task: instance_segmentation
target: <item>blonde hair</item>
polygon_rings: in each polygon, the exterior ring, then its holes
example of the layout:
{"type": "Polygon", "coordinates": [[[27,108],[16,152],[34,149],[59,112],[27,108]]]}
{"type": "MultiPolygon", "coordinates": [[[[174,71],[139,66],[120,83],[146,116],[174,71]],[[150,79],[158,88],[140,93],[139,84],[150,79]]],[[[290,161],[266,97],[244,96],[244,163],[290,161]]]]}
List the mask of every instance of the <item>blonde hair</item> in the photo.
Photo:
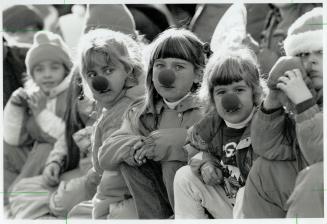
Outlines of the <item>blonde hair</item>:
{"type": "Polygon", "coordinates": [[[209,112],[213,110],[216,110],[213,95],[213,90],[215,86],[220,85],[227,85],[244,80],[247,85],[252,89],[253,93],[253,97],[254,105],[259,105],[262,100],[263,91],[262,84],[263,81],[260,78],[259,64],[255,55],[252,51],[244,46],[243,46],[238,49],[226,49],[218,53],[211,56],[208,62],[204,72],[203,82],[198,94],[200,99],[204,104],[206,108],[205,112],[209,112]]]}
{"type": "Polygon", "coordinates": [[[79,51],[79,59],[78,64],[80,71],[82,75],[83,85],[85,87],[84,92],[89,98],[93,99],[91,91],[86,83],[86,75],[88,68],[94,67],[95,61],[95,54],[99,53],[103,55],[108,65],[114,65],[119,62],[123,64],[126,72],[132,71],[128,77],[125,83],[125,88],[130,88],[129,84],[133,83],[138,84],[140,78],[144,73],[144,66],[143,59],[141,51],[141,46],[130,36],[126,34],[116,31],[100,28],[102,29],[97,29],[91,30],[82,37],[78,47],[79,51]]]}

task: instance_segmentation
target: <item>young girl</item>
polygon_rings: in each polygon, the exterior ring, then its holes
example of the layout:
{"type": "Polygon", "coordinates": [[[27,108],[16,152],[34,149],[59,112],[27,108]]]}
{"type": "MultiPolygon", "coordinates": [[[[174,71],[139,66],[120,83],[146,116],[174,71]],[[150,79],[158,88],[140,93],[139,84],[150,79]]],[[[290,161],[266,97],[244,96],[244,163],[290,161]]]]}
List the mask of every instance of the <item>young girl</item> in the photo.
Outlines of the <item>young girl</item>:
{"type": "Polygon", "coordinates": [[[245,188],[243,209],[245,218],[281,218],[288,217],[319,218],[324,216],[323,192],[317,189],[323,189],[323,98],[323,28],[322,24],[323,18],[323,8],[316,8],[298,18],[290,27],[284,45],[286,56],[279,59],[274,66],[269,75],[268,82],[269,91],[260,109],[253,119],[253,124],[251,128],[254,151],[260,156],[254,164],[252,168],[245,188]],[[290,112],[285,111],[285,107],[294,109],[290,112]],[[310,24],[317,24],[315,27],[310,24]]]}
{"type": "Polygon", "coordinates": [[[252,150],[249,125],[257,107],[260,103],[262,92],[260,83],[258,66],[255,55],[247,48],[240,47],[239,49],[223,51],[209,58],[200,92],[200,98],[208,103],[207,108],[208,114],[188,131],[188,141],[185,148],[188,153],[189,165],[184,167],[177,171],[174,182],[175,204],[175,218],[208,218],[208,213],[215,218],[233,218],[233,208],[238,215],[244,185],[254,157],[252,150]]]}
{"type": "Polygon", "coordinates": [[[66,98],[67,90],[70,80],[69,74],[72,64],[67,47],[59,36],[50,32],[40,31],[35,35],[34,42],[27,54],[25,61],[29,80],[25,84],[25,88],[18,88],[12,95],[9,102],[4,109],[4,146],[4,164],[5,192],[14,180],[18,180],[24,177],[29,177],[37,175],[41,173],[44,167],[48,154],[51,151],[56,140],[64,134],[65,124],[63,119],[66,109],[66,98]]]}
{"type": "MultiPolygon", "coordinates": [[[[86,97],[82,95],[82,87],[79,73],[73,72],[72,79],[68,88],[66,101],[67,107],[64,119],[66,126],[65,134],[58,139],[54,145],[52,150],[49,155],[42,175],[22,179],[15,184],[12,190],[15,192],[49,192],[38,196],[27,194],[14,194],[9,196],[10,206],[10,211],[13,218],[21,218],[36,219],[42,217],[49,216],[49,194],[56,190],[60,181],[64,180],[66,181],[76,177],[84,175],[92,165],[88,151],[90,147],[91,126],[96,117],[95,108],[93,102],[86,97]]],[[[73,68],[72,71],[77,70],[73,68]]]]}
{"type": "MultiPolygon", "coordinates": [[[[104,141],[115,131],[120,127],[123,115],[128,106],[136,99],[143,95],[143,88],[144,74],[142,57],[140,45],[128,35],[118,32],[105,29],[96,29],[90,31],[82,37],[79,47],[79,67],[82,77],[85,95],[91,97],[96,101],[98,106],[102,107],[101,115],[95,125],[92,140],[92,156],[93,168],[89,170],[85,176],[61,184],[58,189],[51,197],[50,207],[53,213],[59,216],[66,216],[69,211],[78,203],[86,200],[90,200],[94,195],[93,204],[93,217],[98,218],[110,215],[110,218],[135,218],[135,209],[129,199],[130,194],[124,183],[122,176],[117,170],[105,171],[99,166],[98,157],[98,151],[101,147],[104,141]],[[121,210],[109,214],[109,207],[111,209],[119,204],[121,210]]],[[[84,207],[84,203],[74,208],[70,216],[80,215],[84,207]]],[[[92,210],[88,210],[90,218],[92,210]]]]}
{"type": "Polygon", "coordinates": [[[176,170],[185,164],[187,159],[182,147],[186,138],[186,130],[200,119],[200,105],[194,93],[202,78],[202,73],[205,63],[205,53],[207,49],[203,43],[191,32],[183,29],[170,29],[163,32],[152,44],[150,59],[146,80],[146,97],[133,104],[127,112],[121,128],[109,138],[99,152],[99,158],[100,166],[106,170],[116,170],[120,168],[136,207],[138,218],[169,218],[172,214],[173,200],[173,180],[176,170]]]}

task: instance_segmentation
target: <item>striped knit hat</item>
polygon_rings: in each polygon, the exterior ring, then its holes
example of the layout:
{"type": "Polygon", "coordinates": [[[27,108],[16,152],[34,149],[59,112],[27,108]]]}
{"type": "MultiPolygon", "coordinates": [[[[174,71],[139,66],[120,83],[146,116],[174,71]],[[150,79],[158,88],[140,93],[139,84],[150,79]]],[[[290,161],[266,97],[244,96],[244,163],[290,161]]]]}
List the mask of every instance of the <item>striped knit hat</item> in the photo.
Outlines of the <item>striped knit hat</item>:
{"type": "Polygon", "coordinates": [[[288,31],[287,37],[284,41],[284,48],[287,56],[294,56],[300,53],[321,50],[323,47],[323,8],[319,7],[306,13],[297,19],[291,26],[288,31]]]}

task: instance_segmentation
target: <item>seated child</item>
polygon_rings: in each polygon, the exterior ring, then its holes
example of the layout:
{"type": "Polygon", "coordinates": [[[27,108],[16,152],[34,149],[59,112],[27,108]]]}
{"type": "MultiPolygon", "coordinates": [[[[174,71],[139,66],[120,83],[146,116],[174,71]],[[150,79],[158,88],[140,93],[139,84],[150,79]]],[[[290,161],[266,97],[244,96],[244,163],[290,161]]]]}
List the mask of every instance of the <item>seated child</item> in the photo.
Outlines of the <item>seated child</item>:
{"type": "Polygon", "coordinates": [[[258,113],[254,116],[251,131],[254,151],[261,156],[254,164],[249,175],[245,188],[243,210],[246,218],[256,218],[309,217],[323,217],[323,191],[313,189],[323,189],[322,161],[323,157],[323,132],[322,99],[323,87],[322,18],[323,12],[322,8],[315,8],[295,21],[290,28],[284,46],[287,55],[292,57],[283,57],[275,64],[269,75],[268,84],[269,92],[258,113]],[[286,114],[285,107],[290,111],[286,114]]]}
{"type": "Polygon", "coordinates": [[[83,206],[81,202],[93,199],[93,204],[88,201],[88,209],[84,214],[90,219],[93,211],[93,218],[105,218],[108,214],[116,218],[135,218],[135,209],[130,199],[130,194],[119,171],[115,170],[111,171],[105,171],[100,167],[98,159],[98,151],[101,147],[104,141],[115,131],[120,127],[124,112],[130,104],[144,93],[142,84],[144,77],[143,63],[140,45],[128,35],[118,32],[106,29],[96,29],[90,31],[82,37],[79,47],[79,61],[78,68],[82,76],[83,86],[84,92],[86,96],[96,101],[97,106],[101,108],[100,115],[95,124],[94,131],[92,135],[92,160],[93,166],[84,176],[67,181],[61,182],[57,190],[51,195],[50,202],[50,209],[56,216],[65,217],[71,211],[70,216],[75,217],[79,215],[83,206]],[[118,206],[122,207],[120,212],[113,214],[109,214],[109,210],[118,206]],[[121,206],[127,203],[128,206],[121,206]]]}
{"type": "MultiPolygon", "coordinates": [[[[96,116],[93,102],[89,100],[86,96],[81,97],[82,89],[79,73],[74,72],[69,86],[67,92],[66,100],[67,106],[66,112],[64,116],[65,126],[65,134],[60,137],[54,145],[52,150],[49,155],[42,175],[22,179],[15,184],[12,190],[15,192],[44,192],[44,194],[37,195],[31,194],[15,194],[9,195],[11,217],[16,218],[38,219],[51,216],[49,206],[49,195],[56,190],[60,181],[67,181],[72,178],[84,175],[92,165],[90,157],[88,152],[90,147],[90,137],[92,130],[91,124],[95,121],[96,116]]],[[[78,201],[78,196],[73,199],[78,201]]],[[[72,204],[74,201],[70,199],[72,204]]],[[[72,71],[77,70],[73,68],[72,71]]]]}
{"type": "Polygon", "coordinates": [[[208,218],[208,213],[214,218],[233,218],[233,208],[236,216],[240,216],[239,208],[241,207],[243,187],[255,156],[252,150],[250,134],[250,124],[257,107],[260,103],[262,94],[262,88],[260,84],[259,71],[255,55],[252,51],[241,46],[236,50],[227,49],[212,56],[209,60],[205,70],[203,82],[200,92],[200,98],[207,102],[207,115],[188,130],[188,140],[185,146],[189,158],[188,165],[177,171],[174,182],[175,204],[175,218],[208,218]]]}
{"type": "Polygon", "coordinates": [[[7,191],[9,187],[13,182],[25,177],[30,177],[41,174],[45,164],[48,155],[57,139],[64,135],[65,129],[65,123],[63,119],[66,109],[66,100],[67,90],[71,76],[68,76],[72,65],[71,59],[66,46],[59,35],[44,31],[40,31],[35,35],[34,42],[32,46],[27,53],[25,61],[28,75],[24,88],[19,88],[13,93],[4,110],[4,131],[3,135],[4,139],[4,180],[5,186],[4,190],[7,191]]]}
{"type": "Polygon", "coordinates": [[[186,139],[186,130],[201,118],[200,105],[194,93],[202,79],[202,73],[205,63],[205,46],[192,32],[182,29],[169,29],[160,34],[154,41],[151,46],[150,60],[146,80],[146,94],[145,98],[134,103],[127,112],[121,128],[110,137],[100,149],[99,154],[100,166],[105,170],[116,170],[120,168],[126,184],[135,204],[138,218],[153,218],[158,219],[170,217],[173,213],[173,180],[176,171],[186,163],[187,157],[182,147],[186,139]]]}

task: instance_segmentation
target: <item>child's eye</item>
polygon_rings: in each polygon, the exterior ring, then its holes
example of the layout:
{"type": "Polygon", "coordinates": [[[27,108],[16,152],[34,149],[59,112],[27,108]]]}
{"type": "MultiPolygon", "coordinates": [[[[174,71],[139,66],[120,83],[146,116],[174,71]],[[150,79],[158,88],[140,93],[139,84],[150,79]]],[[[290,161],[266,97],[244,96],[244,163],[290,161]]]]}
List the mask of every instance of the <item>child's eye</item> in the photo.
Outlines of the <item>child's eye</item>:
{"type": "Polygon", "coordinates": [[[307,57],[311,54],[308,52],[305,52],[297,54],[297,56],[301,58],[307,57]]]}
{"type": "Polygon", "coordinates": [[[235,90],[236,93],[240,93],[246,90],[242,88],[239,88],[235,90]]]}
{"type": "Polygon", "coordinates": [[[92,78],[96,76],[96,73],[93,71],[89,71],[89,73],[88,71],[86,75],[87,77],[88,78],[92,78]]]}
{"type": "Polygon", "coordinates": [[[164,64],[160,63],[155,63],[154,66],[156,68],[160,68],[164,67],[164,64]]]}
{"type": "Polygon", "coordinates": [[[184,66],[178,65],[176,65],[176,70],[178,71],[184,69],[184,66]]]}
{"type": "Polygon", "coordinates": [[[52,70],[56,70],[60,69],[60,65],[52,65],[51,68],[52,70]]]}
{"type": "Polygon", "coordinates": [[[221,95],[225,94],[226,91],[222,90],[218,90],[217,92],[216,90],[216,95],[221,95]]]}
{"type": "Polygon", "coordinates": [[[44,70],[43,67],[38,66],[34,68],[34,72],[42,72],[44,70]]]}
{"type": "Polygon", "coordinates": [[[108,67],[106,68],[105,68],[103,72],[107,75],[111,74],[114,70],[114,68],[108,67]]]}

